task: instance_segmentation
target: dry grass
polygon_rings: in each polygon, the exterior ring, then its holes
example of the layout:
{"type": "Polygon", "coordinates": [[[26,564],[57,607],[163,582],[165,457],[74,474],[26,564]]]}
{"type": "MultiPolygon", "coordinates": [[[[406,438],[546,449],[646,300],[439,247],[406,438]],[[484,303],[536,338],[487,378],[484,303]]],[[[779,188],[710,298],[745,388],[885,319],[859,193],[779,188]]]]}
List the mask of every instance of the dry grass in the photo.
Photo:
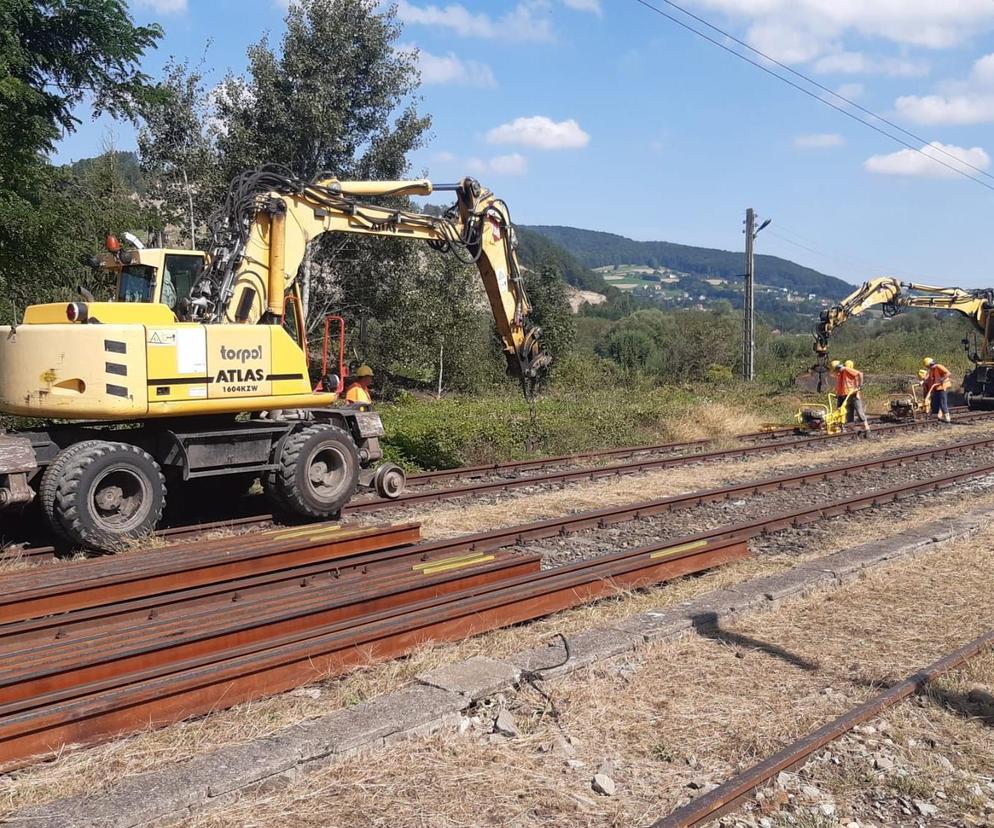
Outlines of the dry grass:
{"type": "Polygon", "coordinates": [[[674,604],[758,575],[773,573],[804,560],[934,521],[936,512],[948,515],[985,506],[994,508],[994,492],[967,500],[952,492],[935,496],[930,509],[907,513],[897,522],[893,516],[897,508],[864,511],[835,524],[837,528],[829,540],[812,543],[801,535],[790,555],[753,558],[694,577],[681,579],[650,590],[622,595],[529,624],[450,644],[423,648],[407,658],[373,666],[324,683],[317,699],[292,693],[265,700],[87,750],[68,751],[55,762],[40,765],[0,779],[0,813],[89,790],[95,790],[112,780],[273,733],[293,724],[396,689],[410,682],[418,672],[477,654],[498,657],[541,644],[559,632],[567,633],[601,625],[646,610],[674,604]]]}
{"type": "MultiPolygon", "coordinates": [[[[0,813],[83,791],[97,789],[111,780],[275,732],[296,723],[398,688],[424,670],[476,654],[499,656],[541,644],[556,633],[580,630],[655,607],[673,604],[750,577],[778,571],[800,561],[933,521],[938,513],[948,515],[994,504],[994,492],[966,498],[950,493],[931,497],[931,509],[902,513],[898,520],[893,515],[902,508],[863,511],[833,525],[839,527],[830,537],[813,542],[800,533],[790,555],[752,558],[697,577],[687,578],[644,592],[623,595],[532,623],[452,644],[422,649],[405,659],[371,667],[322,684],[319,699],[290,693],[88,750],[68,751],[56,761],[0,778],[0,813]]],[[[447,509],[454,523],[462,515],[459,532],[495,526],[487,521],[514,523],[545,516],[664,495],[648,489],[647,477],[669,494],[701,487],[703,477],[717,486],[713,464],[652,475],[621,478],[543,495],[550,498],[535,507],[536,513],[509,512],[507,502],[490,507],[447,509]],[[589,501],[581,498],[588,487],[596,491],[589,501]]],[[[731,479],[762,476],[823,463],[841,463],[839,444],[800,455],[776,455],[722,464],[731,479]]],[[[953,431],[902,436],[866,446],[868,451],[884,453],[918,445],[925,439],[951,435],[953,431]]],[[[964,439],[971,432],[956,429],[954,439],[964,439]]]]}
{"type": "MultiPolygon", "coordinates": [[[[485,735],[482,728],[388,748],[316,773],[277,793],[248,797],[236,806],[186,821],[187,826],[336,825],[513,825],[518,826],[646,824],[688,798],[688,782],[718,781],[868,697],[880,685],[936,658],[989,627],[994,614],[994,597],[986,579],[994,560],[991,532],[970,548],[951,548],[870,576],[836,592],[743,621],[718,634],[661,644],[632,656],[626,664],[605,665],[545,685],[559,712],[558,724],[544,701],[528,689],[509,700],[524,735],[512,741],[485,735]],[[618,796],[604,799],[591,792],[590,778],[604,760],[614,761],[618,796]],[[581,769],[569,769],[556,745],[563,733],[572,738],[581,769]]],[[[986,757],[978,750],[972,761],[990,763],[990,735],[984,734],[986,757]]]]}
{"type": "Polygon", "coordinates": [[[717,441],[728,440],[740,434],[759,431],[763,422],[757,414],[742,407],[713,401],[709,401],[680,416],[667,419],[667,425],[675,441],[688,441],[704,439],[711,439],[717,441]]]}

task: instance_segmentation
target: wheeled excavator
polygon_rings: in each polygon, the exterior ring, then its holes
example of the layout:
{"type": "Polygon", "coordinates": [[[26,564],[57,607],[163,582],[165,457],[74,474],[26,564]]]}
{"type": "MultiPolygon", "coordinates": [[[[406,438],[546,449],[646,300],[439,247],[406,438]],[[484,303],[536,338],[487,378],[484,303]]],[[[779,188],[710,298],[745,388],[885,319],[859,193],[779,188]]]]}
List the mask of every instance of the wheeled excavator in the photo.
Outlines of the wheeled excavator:
{"type": "Polygon", "coordinates": [[[994,407],[994,295],[993,289],[963,289],[955,287],[940,287],[899,281],[891,277],[882,277],[866,282],[838,304],[823,311],[816,327],[814,348],[817,356],[818,390],[822,390],[828,370],[828,352],[830,335],[844,322],[879,305],[885,317],[891,317],[905,310],[918,308],[955,311],[965,316],[971,323],[974,330],[962,343],[974,367],[963,379],[963,388],[969,409],[982,409],[994,407]]]}
{"type": "Polygon", "coordinates": [[[335,405],[344,380],[344,322],[338,328],[339,346],[330,358],[327,325],[322,375],[316,384],[311,379],[297,273],[310,242],[331,232],[416,239],[478,267],[512,372],[528,387],[550,360],[541,346],[516,257],[514,231],[506,204],[472,178],[437,186],[428,181],[341,181],[327,175],[303,182],[279,167],[265,167],[236,177],[222,209],[212,219],[211,243],[207,252],[158,248],[125,249],[112,237],[96,266],[117,276],[115,301],[79,301],[29,306],[18,324],[0,327],[0,412],[40,420],[36,428],[0,434],[0,510],[15,510],[37,498],[51,531],[70,544],[113,551],[126,540],[152,532],[162,518],[167,492],[201,481],[260,479],[275,510],[307,519],[335,518],[360,485],[394,497],[403,489],[403,470],[383,462],[382,421],[371,407],[335,405]],[[441,191],[455,193],[455,204],[439,217],[396,206],[399,198],[441,191]]]}

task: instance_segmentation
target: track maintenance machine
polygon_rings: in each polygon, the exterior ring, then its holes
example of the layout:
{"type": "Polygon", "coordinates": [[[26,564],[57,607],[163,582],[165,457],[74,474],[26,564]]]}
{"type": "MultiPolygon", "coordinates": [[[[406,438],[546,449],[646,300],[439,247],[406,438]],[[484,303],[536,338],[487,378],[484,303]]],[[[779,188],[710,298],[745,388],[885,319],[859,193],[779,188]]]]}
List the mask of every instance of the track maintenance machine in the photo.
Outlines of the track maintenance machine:
{"type": "MultiPolygon", "coordinates": [[[[403,489],[403,471],[383,462],[381,418],[367,407],[333,406],[342,387],[342,348],[338,349],[338,371],[311,382],[297,273],[309,243],[326,232],[419,239],[478,267],[511,369],[527,388],[550,359],[539,344],[539,329],[531,323],[508,207],[472,178],[442,186],[427,181],[342,181],[328,177],[298,181],[280,168],[267,167],[240,175],[233,183],[223,208],[213,219],[210,251],[147,249],[123,250],[111,239],[101,267],[117,274],[117,300],[28,306],[19,324],[0,328],[0,412],[39,419],[37,428],[0,435],[0,510],[20,507],[37,497],[53,533],[71,543],[109,551],[154,529],[163,514],[167,488],[261,478],[269,501],[282,513],[313,519],[336,517],[360,485],[392,495],[403,489]],[[372,199],[428,194],[453,191],[457,202],[440,218],[373,203],[372,199]]],[[[323,362],[328,365],[328,335],[323,362]]]]}
{"type": "Polygon", "coordinates": [[[818,375],[818,391],[823,390],[828,369],[829,338],[836,328],[851,318],[879,305],[885,317],[891,317],[907,309],[951,310],[964,315],[971,323],[974,329],[971,337],[963,339],[962,343],[974,367],[964,378],[963,387],[967,404],[970,409],[994,408],[994,289],[967,290],[954,287],[939,287],[899,281],[890,277],[882,277],[866,282],[838,304],[823,311],[816,327],[814,348],[817,356],[817,362],[814,368],[818,375]]]}

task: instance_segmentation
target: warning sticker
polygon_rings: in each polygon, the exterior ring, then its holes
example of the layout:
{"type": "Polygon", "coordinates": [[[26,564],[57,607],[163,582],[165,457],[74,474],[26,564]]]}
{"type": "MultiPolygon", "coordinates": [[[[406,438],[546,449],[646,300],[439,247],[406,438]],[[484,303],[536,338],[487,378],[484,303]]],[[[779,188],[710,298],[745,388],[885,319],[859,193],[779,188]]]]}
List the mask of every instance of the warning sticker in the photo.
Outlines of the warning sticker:
{"type": "Polygon", "coordinates": [[[157,329],[149,332],[148,341],[148,345],[165,346],[176,346],[176,331],[161,330],[157,329]]]}

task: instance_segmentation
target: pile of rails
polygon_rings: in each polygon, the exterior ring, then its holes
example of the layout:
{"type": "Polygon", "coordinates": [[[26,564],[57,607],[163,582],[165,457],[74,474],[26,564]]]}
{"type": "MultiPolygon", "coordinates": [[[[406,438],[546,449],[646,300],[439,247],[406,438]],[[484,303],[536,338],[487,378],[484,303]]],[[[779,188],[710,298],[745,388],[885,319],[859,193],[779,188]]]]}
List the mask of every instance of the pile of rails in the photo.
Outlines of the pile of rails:
{"type": "Polygon", "coordinates": [[[742,538],[665,548],[634,549],[542,572],[540,556],[505,548],[479,549],[481,537],[420,545],[417,523],[349,531],[323,524],[189,544],[0,576],[0,656],[7,667],[0,676],[0,768],[11,769],[75,743],[92,743],[150,726],[158,726],[276,693],[374,661],[401,655],[426,642],[451,640],[554,612],[626,588],[644,586],[734,560],[748,554],[742,538]]]}

